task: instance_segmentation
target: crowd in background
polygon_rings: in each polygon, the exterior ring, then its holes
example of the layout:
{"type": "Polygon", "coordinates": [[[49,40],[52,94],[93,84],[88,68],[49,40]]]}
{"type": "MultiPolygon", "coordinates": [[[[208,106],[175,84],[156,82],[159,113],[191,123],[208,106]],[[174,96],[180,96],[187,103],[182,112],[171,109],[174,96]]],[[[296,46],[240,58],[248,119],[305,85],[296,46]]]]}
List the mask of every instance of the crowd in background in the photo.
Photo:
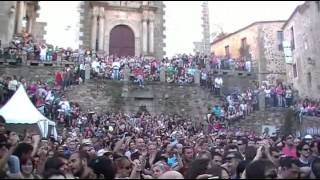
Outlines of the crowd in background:
{"type": "MultiPolygon", "coordinates": [[[[145,112],[138,112],[134,114],[117,113],[113,112],[101,114],[94,112],[81,110],[81,105],[69,101],[63,95],[64,90],[73,89],[69,86],[80,84],[75,80],[80,77],[80,72],[73,68],[67,68],[62,72],[57,72],[53,78],[45,82],[29,82],[22,78],[15,77],[2,79],[0,84],[8,89],[6,101],[13,94],[20,84],[24,86],[35,106],[49,118],[54,120],[59,124],[60,130],[58,138],[41,139],[35,132],[25,131],[25,134],[18,138],[17,132],[4,130],[5,126],[5,119],[1,119],[0,130],[0,152],[2,177],[11,178],[75,178],[117,178],[141,178],[145,179],[168,178],[196,178],[200,179],[217,178],[233,179],[242,178],[319,178],[318,171],[320,167],[319,152],[319,137],[306,136],[302,138],[291,135],[281,136],[281,134],[264,134],[260,136],[254,133],[224,126],[224,119],[232,123],[238,116],[243,117],[257,108],[254,95],[258,89],[226,95],[223,99],[226,104],[220,106],[214,106],[209,110],[205,123],[200,119],[175,115],[165,115],[152,116],[145,112]],[[42,110],[41,105],[45,106],[42,110]]],[[[277,106],[284,105],[277,102],[277,106]]],[[[218,77],[216,83],[219,83],[218,77]]]]}
{"type": "MultiPolygon", "coordinates": [[[[209,57],[185,54],[159,60],[142,57],[126,57],[100,56],[89,50],[81,50],[77,52],[70,50],[64,51],[66,60],[75,61],[75,65],[57,71],[53,77],[45,81],[37,80],[30,81],[21,77],[1,75],[0,80],[0,102],[3,106],[21,85],[25,88],[32,102],[46,117],[58,123],[59,133],[57,139],[52,136],[43,140],[37,132],[26,129],[23,134],[7,129],[5,117],[0,116],[0,178],[35,179],[57,178],[62,179],[169,179],[288,179],[320,179],[320,136],[310,136],[298,137],[280,132],[269,134],[265,132],[261,135],[238,128],[233,128],[229,125],[244,118],[254,111],[259,109],[259,93],[264,92],[267,107],[284,107],[297,106],[302,114],[317,116],[319,112],[319,103],[308,99],[297,103],[294,98],[292,89],[281,84],[275,87],[265,85],[251,89],[229,93],[223,91],[223,77],[210,74],[209,70],[226,68],[251,71],[251,64],[245,61],[238,63],[229,59],[225,60],[215,57],[209,57]],[[209,109],[205,118],[163,114],[159,115],[151,115],[146,111],[142,111],[132,114],[117,112],[99,113],[92,111],[84,111],[80,104],[68,100],[64,93],[75,89],[84,82],[90,76],[115,80],[124,80],[126,69],[131,75],[131,80],[143,87],[145,80],[160,81],[161,71],[164,67],[167,82],[183,85],[193,83],[198,69],[202,88],[206,88],[216,96],[221,96],[221,101],[209,109]],[[89,74],[85,71],[89,69],[89,74]]],[[[15,40],[12,49],[2,51],[6,55],[13,55],[22,50],[27,54],[21,54],[43,61],[55,61],[59,59],[52,46],[42,45],[35,47],[30,36],[25,34],[23,41],[15,40]]]]}
{"type": "Polygon", "coordinates": [[[187,178],[192,179],[251,179],[255,178],[262,179],[292,178],[297,179],[320,179],[319,136],[307,136],[299,138],[289,134],[284,136],[277,134],[259,136],[252,133],[239,130],[217,130],[210,133],[205,133],[201,124],[197,125],[185,117],[164,115],[152,116],[144,112],[140,112],[136,114],[108,113],[101,115],[89,112],[79,115],[75,124],[70,128],[64,128],[59,134],[58,138],[41,139],[35,132],[27,130],[20,138],[15,131],[6,130],[4,118],[0,117],[0,169],[2,178],[34,179],[51,178],[71,179],[75,178],[82,179],[166,179],[170,178],[177,179],[187,178]]]}

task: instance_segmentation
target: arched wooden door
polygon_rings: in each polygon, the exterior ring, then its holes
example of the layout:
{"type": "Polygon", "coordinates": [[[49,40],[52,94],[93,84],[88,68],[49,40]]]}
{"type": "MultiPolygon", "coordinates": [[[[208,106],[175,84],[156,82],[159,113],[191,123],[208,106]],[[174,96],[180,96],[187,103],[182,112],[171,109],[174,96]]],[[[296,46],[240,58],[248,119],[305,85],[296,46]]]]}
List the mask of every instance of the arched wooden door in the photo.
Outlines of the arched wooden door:
{"type": "Polygon", "coordinates": [[[119,56],[117,57],[124,56],[134,56],[135,54],[135,40],[133,31],[128,26],[124,25],[118,25],[113,28],[110,33],[109,50],[109,54],[112,55],[119,56]]]}

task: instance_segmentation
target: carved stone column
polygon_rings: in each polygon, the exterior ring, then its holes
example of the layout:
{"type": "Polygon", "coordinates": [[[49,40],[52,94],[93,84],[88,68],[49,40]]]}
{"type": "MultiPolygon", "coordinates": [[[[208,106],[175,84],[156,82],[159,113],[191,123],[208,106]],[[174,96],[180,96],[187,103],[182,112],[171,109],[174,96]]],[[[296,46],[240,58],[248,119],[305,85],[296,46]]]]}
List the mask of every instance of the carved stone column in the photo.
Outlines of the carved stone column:
{"type": "Polygon", "coordinates": [[[29,17],[27,27],[27,32],[31,34],[32,32],[32,28],[34,23],[34,19],[33,16],[27,16],[29,17]]]}
{"type": "Polygon", "coordinates": [[[143,54],[145,55],[147,54],[148,44],[148,30],[147,23],[147,19],[143,19],[142,24],[143,29],[142,32],[142,39],[143,43],[142,41],[143,47],[143,54]]]}
{"type": "Polygon", "coordinates": [[[98,49],[99,51],[103,51],[104,49],[104,33],[105,29],[104,31],[105,27],[104,29],[105,23],[105,14],[104,7],[100,7],[99,24],[99,35],[98,39],[99,39],[98,49]]]}
{"type": "Polygon", "coordinates": [[[22,21],[25,15],[25,2],[23,1],[19,1],[18,14],[18,18],[16,19],[17,23],[17,32],[15,33],[21,33],[22,31],[23,22],[22,21]]]}
{"type": "Polygon", "coordinates": [[[149,53],[153,54],[154,52],[154,22],[155,21],[151,20],[149,22],[149,53]]]}
{"type": "Polygon", "coordinates": [[[92,24],[91,39],[91,48],[95,50],[96,48],[97,31],[97,18],[99,14],[98,12],[98,8],[96,7],[93,8],[92,24]]]}

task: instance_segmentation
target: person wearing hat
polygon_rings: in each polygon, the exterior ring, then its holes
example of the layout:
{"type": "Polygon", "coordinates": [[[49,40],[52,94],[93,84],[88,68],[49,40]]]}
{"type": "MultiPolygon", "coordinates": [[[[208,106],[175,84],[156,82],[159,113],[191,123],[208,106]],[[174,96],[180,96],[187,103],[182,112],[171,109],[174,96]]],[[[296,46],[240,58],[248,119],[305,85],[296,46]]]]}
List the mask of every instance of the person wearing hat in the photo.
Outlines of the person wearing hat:
{"type": "Polygon", "coordinates": [[[313,139],[313,137],[312,136],[308,134],[308,135],[305,136],[303,140],[310,145],[310,144],[313,139]]]}

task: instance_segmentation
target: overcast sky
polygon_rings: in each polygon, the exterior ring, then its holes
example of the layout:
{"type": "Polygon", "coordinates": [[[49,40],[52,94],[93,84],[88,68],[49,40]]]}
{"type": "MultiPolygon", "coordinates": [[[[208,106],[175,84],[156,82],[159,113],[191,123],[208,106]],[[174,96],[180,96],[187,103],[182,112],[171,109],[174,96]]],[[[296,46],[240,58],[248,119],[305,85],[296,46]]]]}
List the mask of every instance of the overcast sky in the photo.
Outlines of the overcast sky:
{"type": "MultiPolygon", "coordinates": [[[[225,32],[230,33],[250,24],[256,21],[273,20],[283,20],[288,19],[292,12],[293,12],[297,5],[303,3],[303,1],[218,1],[209,1],[210,26],[211,32],[223,30],[225,32]]],[[[166,22],[166,51],[168,56],[171,56],[177,53],[193,53],[193,41],[200,41],[202,37],[201,20],[201,1],[189,1],[183,2],[179,1],[166,2],[165,16],[166,22]]],[[[45,37],[48,43],[51,43],[59,46],[77,48],[78,44],[79,26],[78,28],[79,18],[79,14],[77,11],[77,7],[79,6],[79,2],[63,1],[40,1],[41,8],[39,21],[44,21],[48,23],[46,30],[47,30],[47,34],[45,37]]]]}

